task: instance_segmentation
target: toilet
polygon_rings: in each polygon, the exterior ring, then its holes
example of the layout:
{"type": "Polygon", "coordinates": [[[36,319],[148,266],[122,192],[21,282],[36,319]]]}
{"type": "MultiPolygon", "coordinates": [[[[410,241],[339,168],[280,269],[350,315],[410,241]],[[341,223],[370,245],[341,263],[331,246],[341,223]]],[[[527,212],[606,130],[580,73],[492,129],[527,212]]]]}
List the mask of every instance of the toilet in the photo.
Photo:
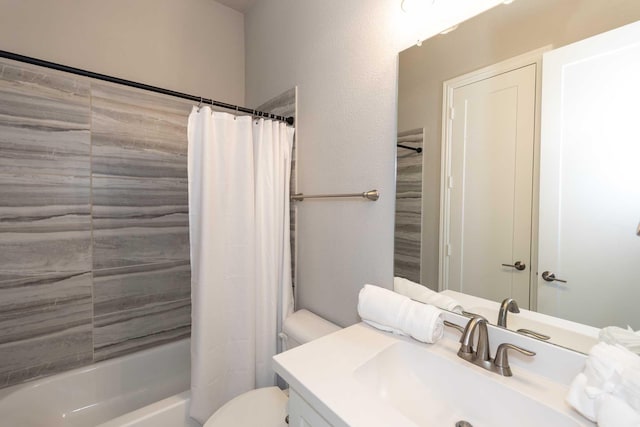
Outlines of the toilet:
{"type": "MultiPolygon", "coordinates": [[[[215,412],[202,427],[288,427],[286,422],[288,397],[286,391],[282,391],[278,386],[256,389],[242,394],[229,401],[215,412]]],[[[306,310],[299,310],[288,317],[284,322],[283,331],[280,336],[283,342],[283,349],[288,350],[341,329],[336,325],[306,310]]]]}

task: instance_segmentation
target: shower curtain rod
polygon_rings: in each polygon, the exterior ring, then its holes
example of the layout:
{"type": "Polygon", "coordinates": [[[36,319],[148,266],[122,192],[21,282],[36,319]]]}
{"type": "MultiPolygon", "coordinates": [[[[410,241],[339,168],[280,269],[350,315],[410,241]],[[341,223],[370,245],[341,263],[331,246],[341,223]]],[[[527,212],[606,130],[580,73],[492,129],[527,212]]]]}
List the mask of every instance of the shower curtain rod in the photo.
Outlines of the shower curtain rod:
{"type": "Polygon", "coordinates": [[[410,150],[417,151],[415,152],[420,153],[423,151],[421,147],[413,147],[401,144],[397,144],[397,148],[398,147],[410,150]]]}
{"type": "Polygon", "coordinates": [[[135,88],[180,98],[222,108],[250,114],[259,117],[283,121],[290,125],[294,124],[294,117],[286,117],[230,104],[184,93],[132,81],[94,72],[55,63],[10,52],[2,50],[0,50],[0,57],[66,72],[85,77],[123,85],[135,88]]]}

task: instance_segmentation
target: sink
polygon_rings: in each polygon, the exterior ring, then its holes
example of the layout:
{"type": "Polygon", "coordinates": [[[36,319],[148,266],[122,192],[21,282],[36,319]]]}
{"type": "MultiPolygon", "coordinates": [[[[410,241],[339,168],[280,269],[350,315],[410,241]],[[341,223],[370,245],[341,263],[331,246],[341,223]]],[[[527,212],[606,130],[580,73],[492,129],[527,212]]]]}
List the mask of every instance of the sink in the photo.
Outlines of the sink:
{"type": "MultiPolygon", "coordinates": [[[[548,342],[567,347],[587,354],[593,346],[598,343],[598,330],[594,328],[586,327],[582,325],[573,326],[571,322],[560,319],[543,319],[541,314],[522,309],[520,313],[508,313],[507,322],[507,327],[509,330],[516,331],[520,329],[526,329],[546,335],[550,337],[548,342]]],[[[486,317],[493,325],[498,316],[499,307],[491,308],[478,306],[476,307],[469,307],[466,311],[486,317]]]]}
{"type": "Polygon", "coordinates": [[[467,421],[472,427],[505,427],[509,426],[530,427],[538,426],[555,427],[577,427],[582,425],[568,415],[529,397],[515,389],[516,384],[523,385],[515,378],[506,378],[484,371],[461,360],[453,360],[421,347],[400,340],[381,351],[354,370],[353,376],[374,399],[379,399],[396,410],[419,426],[455,426],[458,421],[467,421]]]}
{"type": "Polygon", "coordinates": [[[483,369],[459,358],[456,354],[459,347],[458,334],[450,330],[435,344],[424,344],[407,337],[385,333],[362,323],[354,325],[275,356],[274,369],[289,385],[294,399],[289,401],[293,425],[345,427],[452,427],[464,420],[474,427],[538,426],[553,427],[595,426],[572,409],[565,401],[568,390],[568,378],[556,378],[557,365],[561,365],[564,371],[580,371],[584,362],[584,356],[558,347],[537,343],[530,349],[539,353],[533,358],[528,358],[524,361],[513,356],[512,365],[513,377],[504,377],[483,369]]]}

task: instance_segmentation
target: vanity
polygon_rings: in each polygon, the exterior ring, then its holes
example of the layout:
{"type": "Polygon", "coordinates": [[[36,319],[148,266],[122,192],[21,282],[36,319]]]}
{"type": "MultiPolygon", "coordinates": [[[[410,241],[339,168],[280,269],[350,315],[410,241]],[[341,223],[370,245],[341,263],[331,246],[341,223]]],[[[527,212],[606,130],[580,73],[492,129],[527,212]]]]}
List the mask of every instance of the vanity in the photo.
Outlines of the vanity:
{"type": "MultiPolygon", "coordinates": [[[[580,370],[586,356],[489,326],[490,351],[493,356],[498,344],[509,342],[537,353],[536,357],[521,357],[515,351],[509,354],[513,376],[505,377],[472,364],[457,356],[460,333],[452,328],[447,328],[444,338],[434,344],[425,344],[406,337],[386,333],[360,323],[274,357],[274,370],[290,384],[289,425],[293,427],[406,427],[429,426],[491,427],[522,426],[573,427],[594,425],[571,409],[564,401],[570,379],[580,370]]],[[[448,321],[462,326],[469,319],[450,313],[444,313],[448,321]]]]}

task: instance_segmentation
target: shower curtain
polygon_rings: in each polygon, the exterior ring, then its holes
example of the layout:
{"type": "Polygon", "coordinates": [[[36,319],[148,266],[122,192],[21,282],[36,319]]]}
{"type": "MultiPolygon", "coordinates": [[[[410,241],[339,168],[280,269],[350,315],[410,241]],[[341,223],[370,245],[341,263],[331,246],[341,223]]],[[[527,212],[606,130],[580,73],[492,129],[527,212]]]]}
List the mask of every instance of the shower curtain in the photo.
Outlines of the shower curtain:
{"type": "Polygon", "coordinates": [[[202,423],[225,402],[239,394],[252,389],[275,384],[275,375],[271,368],[271,357],[276,354],[283,319],[293,311],[289,230],[289,189],[291,157],[294,130],[283,123],[210,111],[210,107],[194,108],[188,119],[188,165],[192,306],[191,365],[191,416],[202,423]]]}

